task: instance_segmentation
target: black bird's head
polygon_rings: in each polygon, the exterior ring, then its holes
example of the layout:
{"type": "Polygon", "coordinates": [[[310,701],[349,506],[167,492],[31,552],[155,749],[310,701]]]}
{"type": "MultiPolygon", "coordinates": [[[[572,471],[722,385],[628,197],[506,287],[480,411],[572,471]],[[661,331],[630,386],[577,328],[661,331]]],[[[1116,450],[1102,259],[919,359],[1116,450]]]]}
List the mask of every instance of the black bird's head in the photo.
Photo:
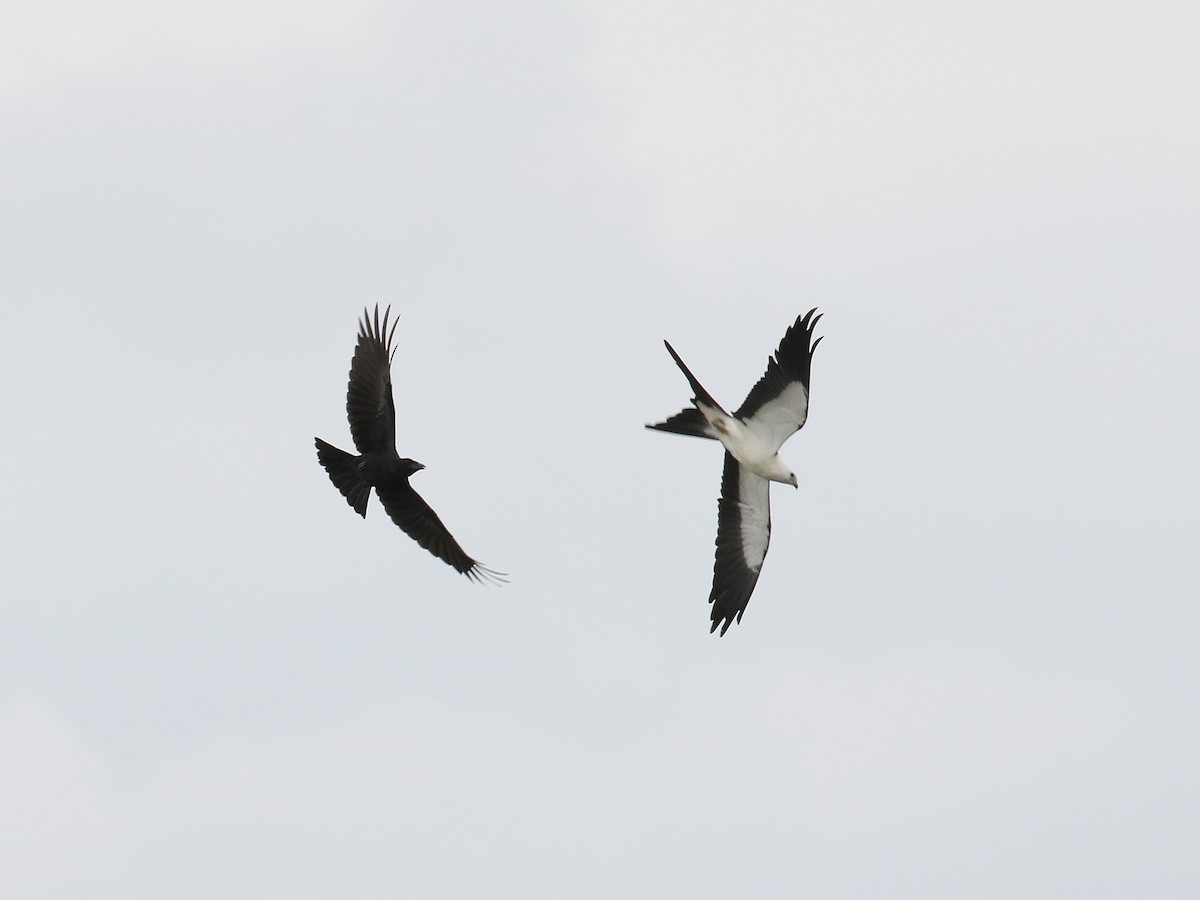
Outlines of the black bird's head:
{"type": "Polygon", "coordinates": [[[415,460],[408,458],[402,458],[400,461],[403,468],[404,476],[407,477],[425,468],[423,464],[415,460]]]}

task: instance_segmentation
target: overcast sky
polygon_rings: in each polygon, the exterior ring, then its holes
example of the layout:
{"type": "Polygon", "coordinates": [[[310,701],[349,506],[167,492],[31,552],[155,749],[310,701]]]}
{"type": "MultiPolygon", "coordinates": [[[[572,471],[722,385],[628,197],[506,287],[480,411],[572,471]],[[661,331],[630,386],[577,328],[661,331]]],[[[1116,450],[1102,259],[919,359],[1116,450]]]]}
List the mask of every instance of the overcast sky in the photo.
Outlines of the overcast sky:
{"type": "Polygon", "coordinates": [[[9,2],[0,29],[0,437],[0,894],[33,900],[230,900],[360,898],[1194,898],[1200,891],[1200,715],[1197,341],[1200,337],[1200,11],[1181,0],[1008,2],[411,2],[9,2]],[[714,444],[645,431],[691,396],[661,343],[667,337],[718,400],[737,407],[797,314],[822,309],[808,424],[783,450],[801,488],[774,487],[772,547],[742,624],[711,637],[707,605],[722,455],[714,444]],[[373,499],[366,522],[353,515],[315,461],[313,435],[350,448],[344,388],[362,306],[381,303],[400,313],[394,369],[400,451],[427,464],[413,481],[471,555],[512,577],[503,589],[473,586],[399,533],[373,499]]]}

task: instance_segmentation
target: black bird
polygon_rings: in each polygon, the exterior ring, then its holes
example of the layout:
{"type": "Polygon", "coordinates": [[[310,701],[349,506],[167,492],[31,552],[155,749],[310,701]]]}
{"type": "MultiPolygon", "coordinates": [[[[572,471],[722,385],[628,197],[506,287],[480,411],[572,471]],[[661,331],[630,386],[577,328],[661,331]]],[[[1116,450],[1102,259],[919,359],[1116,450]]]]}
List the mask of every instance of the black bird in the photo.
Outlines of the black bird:
{"type": "Polygon", "coordinates": [[[398,319],[388,331],[389,306],[381,322],[377,304],[373,319],[364,310],[350,372],[346,407],[353,441],[361,455],[354,456],[315,437],[318,460],[352,508],[365,518],[371,488],[375,489],[379,499],[392,521],[421,546],[474,581],[495,583],[508,580],[502,573],[494,572],[468,556],[432,509],[409,483],[410,476],[426,467],[421,462],[398,456],[395,444],[395,414],[390,367],[393,355],[392,340],[398,319]]]}
{"type": "Polygon", "coordinates": [[[813,330],[820,317],[814,309],[798,319],[786,332],[773,358],[769,357],[766,372],[731,417],[703,388],[667,341],[666,347],[694,391],[693,405],[663,422],[645,427],[669,432],[719,440],[726,448],[719,506],[713,584],[710,594],[712,632],[720,625],[723,636],[736,618],[739,623],[758,579],[768,547],[771,529],[769,485],[772,480],[798,487],[797,477],[779,458],[778,449],[806,422],[812,354],[820,340],[812,341],[813,330]]]}

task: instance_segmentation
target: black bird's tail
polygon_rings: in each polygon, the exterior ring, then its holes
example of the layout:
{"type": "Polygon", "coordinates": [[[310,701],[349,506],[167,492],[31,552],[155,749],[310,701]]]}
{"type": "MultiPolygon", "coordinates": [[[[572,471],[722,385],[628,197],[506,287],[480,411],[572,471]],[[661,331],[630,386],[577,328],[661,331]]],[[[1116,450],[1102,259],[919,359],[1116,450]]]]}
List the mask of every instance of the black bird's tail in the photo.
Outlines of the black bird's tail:
{"type": "Polygon", "coordinates": [[[370,485],[363,480],[356,466],[357,457],[339,449],[316,437],[315,442],[319,462],[324,467],[333,483],[343,495],[351,507],[360,515],[365,518],[370,492],[370,485]]]}
{"type": "Polygon", "coordinates": [[[705,438],[717,439],[704,415],[696,407],[689,407],[659,423],[646,425],[645,427],[662,431],[705,438]]]}

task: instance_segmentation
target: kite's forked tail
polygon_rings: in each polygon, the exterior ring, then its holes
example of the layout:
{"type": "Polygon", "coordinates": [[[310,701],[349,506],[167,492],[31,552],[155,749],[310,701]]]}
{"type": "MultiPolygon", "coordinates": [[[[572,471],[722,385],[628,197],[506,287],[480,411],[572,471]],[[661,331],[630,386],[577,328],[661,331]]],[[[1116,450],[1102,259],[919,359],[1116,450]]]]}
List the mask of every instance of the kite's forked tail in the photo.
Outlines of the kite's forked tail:
{"type": "Polygon", "coordinates": [[[654,424],[648,424],[644,427],[666,432],[712,439],[718,439],[712,427],[700,410],[694,407],[689,407],[661,422],[654,424]]]}

